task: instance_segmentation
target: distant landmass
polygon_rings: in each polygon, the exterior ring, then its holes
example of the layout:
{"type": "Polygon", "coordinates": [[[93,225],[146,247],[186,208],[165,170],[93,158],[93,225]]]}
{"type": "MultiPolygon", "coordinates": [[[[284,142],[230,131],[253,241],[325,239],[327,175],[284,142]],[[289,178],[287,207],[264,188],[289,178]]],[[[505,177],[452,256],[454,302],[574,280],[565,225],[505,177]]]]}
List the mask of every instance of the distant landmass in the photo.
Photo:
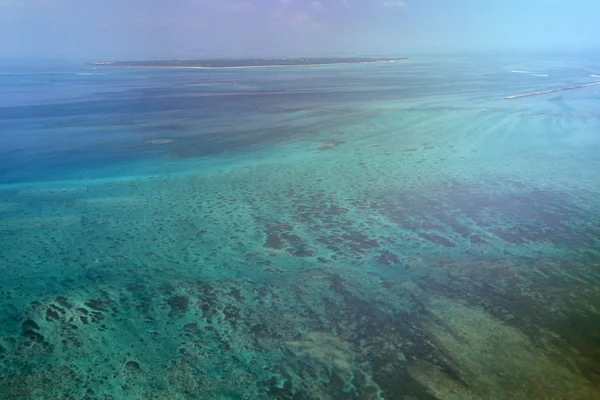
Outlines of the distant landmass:
{"type": "Polygon", "coordinates": [[[278,59],[228,59],[216,60],[158,60],[136,61],[122,61],[96,62],[86,63],[86,65],[97,66],[136,67],[152,67],[175,68],[241,68],[264,67],[289,66],[310,66],[344,64],[373,63],[405,61],[409,58],[369,58],[359,57],[357,58],[300,58],[278,59]]]}

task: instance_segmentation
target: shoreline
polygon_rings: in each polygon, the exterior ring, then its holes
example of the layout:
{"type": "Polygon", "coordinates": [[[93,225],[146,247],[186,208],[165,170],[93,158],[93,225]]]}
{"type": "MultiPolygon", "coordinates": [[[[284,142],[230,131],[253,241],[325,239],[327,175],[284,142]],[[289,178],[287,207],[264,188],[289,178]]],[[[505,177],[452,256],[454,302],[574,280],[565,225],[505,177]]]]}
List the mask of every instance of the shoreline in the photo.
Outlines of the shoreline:
{"type": "Polygon", "coordinates": [[[234,66],[184,66],[174,65],[170,66],[166,65],[165,66],[159,65],[120,65],[119,62],[109,62],[89,63],[85,63],[86,66],[103,67],[116,67],[139,68],[151,68],[174,69],[245,69],[268,68],[297,67],[314,67],[333,66],[348,65],[365,64],[388,63],[403,63],[411,60],[407,58],[408,59],[388,60],[360,61],[358,62],[348,62],[312,64],[284,64],[262,65],[234,66]]]}

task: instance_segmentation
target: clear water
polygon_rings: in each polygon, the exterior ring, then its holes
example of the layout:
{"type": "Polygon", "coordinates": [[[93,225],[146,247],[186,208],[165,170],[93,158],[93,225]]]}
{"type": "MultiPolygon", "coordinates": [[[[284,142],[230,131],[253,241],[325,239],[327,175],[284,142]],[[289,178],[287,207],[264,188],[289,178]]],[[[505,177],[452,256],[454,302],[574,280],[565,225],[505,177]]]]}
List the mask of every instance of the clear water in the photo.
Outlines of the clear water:
{"type": "Polygon", "coordinates": [[[600,86],[508,101],[507,96],[599,81],[600,61],[582,55],[506,54],[415,58],[408,63],[225,70],[93,69],[79,65],[1,65],[0,75],[0,399],[599,399],[600,391],[600,86]]]}

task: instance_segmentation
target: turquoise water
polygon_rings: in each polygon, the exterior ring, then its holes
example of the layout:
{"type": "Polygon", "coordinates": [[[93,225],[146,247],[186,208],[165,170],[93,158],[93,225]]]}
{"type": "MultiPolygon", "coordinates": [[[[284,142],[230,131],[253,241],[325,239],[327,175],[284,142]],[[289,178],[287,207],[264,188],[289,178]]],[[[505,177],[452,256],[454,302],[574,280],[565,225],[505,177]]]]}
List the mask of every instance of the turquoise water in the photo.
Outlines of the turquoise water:
{"type": "Polygon", "coordinates": [[[93,69],[79,65],[0,65],[0,399],[600,399],[600,86],[508,101],[507,96],[599,81],[600,60],[578,55],[504,55],[414,58],[408,63],[226,70],[93,69]]]}

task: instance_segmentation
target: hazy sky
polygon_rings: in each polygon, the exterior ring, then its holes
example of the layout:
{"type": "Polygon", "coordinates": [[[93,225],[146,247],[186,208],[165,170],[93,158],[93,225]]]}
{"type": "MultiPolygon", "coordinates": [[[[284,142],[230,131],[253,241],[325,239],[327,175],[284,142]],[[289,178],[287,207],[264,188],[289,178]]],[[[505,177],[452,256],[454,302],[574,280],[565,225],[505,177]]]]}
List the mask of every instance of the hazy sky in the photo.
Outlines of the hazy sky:
{"type": "Polygon", "coordinates": [[[403,0],[176,0],[0,0],[0,57],[39,56],[96,59],[170,57],[243,56],[267,56],[381,54],[409,55],[420,50],[453,50],[495,48],[598,46],[600,42],[600,0],[403,0]]]}

